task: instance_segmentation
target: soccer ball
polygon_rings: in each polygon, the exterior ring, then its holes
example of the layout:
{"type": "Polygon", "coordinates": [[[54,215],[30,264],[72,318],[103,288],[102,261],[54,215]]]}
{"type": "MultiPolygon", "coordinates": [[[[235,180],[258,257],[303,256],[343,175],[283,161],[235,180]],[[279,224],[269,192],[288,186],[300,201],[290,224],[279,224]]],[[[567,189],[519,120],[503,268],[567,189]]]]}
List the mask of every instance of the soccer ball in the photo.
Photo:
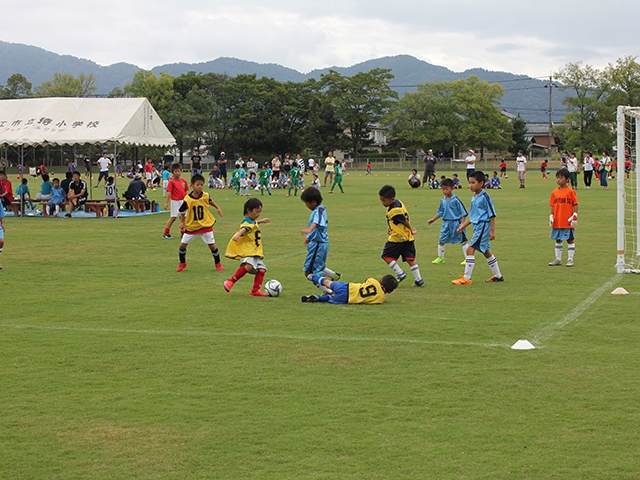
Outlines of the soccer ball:
{"type": "Polygon", "coordinates": [[[43,211],[40,209],[36,209],[35,211],[36,215],[42,215],[43,211]]]}
{"type": "Polygon", "coordinates": [[[267,282],[264,288],[264,291],[271,297],[276,297],[280,295],[282,291],[282,286],[280,282],[274,279],[272,279],[267,282]]]}

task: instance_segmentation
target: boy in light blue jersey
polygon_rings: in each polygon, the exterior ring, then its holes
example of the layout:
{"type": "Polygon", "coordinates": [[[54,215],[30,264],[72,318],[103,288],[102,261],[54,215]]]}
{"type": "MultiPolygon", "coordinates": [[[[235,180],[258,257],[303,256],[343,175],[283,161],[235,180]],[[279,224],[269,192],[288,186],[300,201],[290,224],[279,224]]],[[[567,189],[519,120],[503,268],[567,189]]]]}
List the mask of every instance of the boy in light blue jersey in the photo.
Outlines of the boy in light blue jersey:
{"type": "Polygon", "coordinates": [[[60,185],[60,182],[58,178],[54,178],[52,182],[52,197],[47,206],[45,212],[46,216],[59,216],[60,210],[60,206],[63,205],[66,196],[64,190],[60,185]]]}
{"type": "Polygon", "coordinates": [[[161,175],[162,179],[163,198],[166,198],[167,191],[167,187],[170,179],[172,175],[170,169],[170,165],[166,164],[164,167],[161,175]]]}
{"type": "Polygon", "coordinates": [[[498,263],[490,248],[490,240],[495,240],[495,220],[496,214],[491,197],[483,190],[485,179],[484,173],[476,170],[469,177],[469,188],[475,194],[472,198],[469,218],[458,227],[457,231],[462,233],[469,224],[473,224],[473,236],[466,251],[465,273],[459,278],[451,282],[456,285],[472,285],[471,277],[475,262],[474,252],[477,250],[484,254],[493,276],[484,282],[503,282],[504,280],[499,268],[498,263]]]}
{"type": "MultiPolygon", "coordinates": [[[[431,264],[441,264],[445,263],[445,243],[461,244],[463,253],[466,256],[468,244],[465,230],[458,232],[458,228],[468,215],[468,213],[464,205],[460,200],[453,192],[454,184],[452,180],[446,178],[441,181],[441,188],[444,196],[441,200],[438,210],[435,216],[427,221],[430,225],[440,218],[443,220],[438,244],[438,256],[431,264]]],[[[467,263],[463,260],[462,264],[467,263]]]]}
{"type": "MultiPolygon", "coordinates": [[[[308,227],[300,233],[306,237],[304,243],[307,248],[307,254],[303,268],[305,276],[312,275],[319,275],[336,281],[341,277],[340,273],[327,268],[326,263],[329,248],[328,239],[328,220],[326,211],[326,207],[322,204],[323,199],[320,190],[310,187],[302,191],[301,199],[312,212],[309,218],[308,227]]],[[[326,287],[322,283],[316,284],[325,294],[331,291],[326,287]]]]}

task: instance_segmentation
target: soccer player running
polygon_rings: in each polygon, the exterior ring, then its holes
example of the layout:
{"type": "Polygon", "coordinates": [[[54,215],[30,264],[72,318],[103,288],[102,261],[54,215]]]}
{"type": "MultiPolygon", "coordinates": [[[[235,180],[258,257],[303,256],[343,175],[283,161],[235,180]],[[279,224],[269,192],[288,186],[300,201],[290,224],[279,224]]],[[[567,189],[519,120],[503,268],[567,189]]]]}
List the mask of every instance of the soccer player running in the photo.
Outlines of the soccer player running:
{"type": "Polygon", "coordinates": [[[469,218],[459,225],[457,231],[461,234],[469,224],[473,224],[473,236],[467,249],[464,275],[451,282],[455,285],[472,285],[471,277],[475,264],[475,250],[479,251],[484,255],[493,274],[493,276],[484,282],[502,282],[504,279],[499,269],[498,263],[490,248],[490,240],[495,240],[495,218],[496,214],[491,197],[484,190],[485,174],[481,171],[475,171],[469,175],[469,188],[474,194],[472,198],[469,218]]]}
{"type": "Polygon", "coordinates": [[[556,172],[556,182],[559,187],[552,191],[549,204],[551,209],[551,213],[549,219],[549,223],[552,228],[550,238],[555,240],[555,258],[548,266],[558,266],[562,265],[563,240],[567,242],[568,258],[566,264],[567,268],[574,266],[575,241],[574,234],[574,229],[577,224],[578,216],[578,204],[576,192],[573,188],[569,188],[571,178],[571,174],[566,168],[562,168],[556,172]]]}
{"type": "Polygon", "coordinates": [[[397,281],[400,282],[408,276],[396,262],[402,255],[402,259],[410,265],[411,271],[415,279],[414,286],[424,286],[424,281],[421,277],[418,265],[415,260],[416,254],[414,240],[414,234],[418,231],[409,223],[409,215],[403,203],[395,198],[396,192],[394,187],[390,185],[384,185],[379,192],[379,197],[382,204],[386,209],[386,216],[387,220],[389,237],[383,249],[382,256],[383,259],[397,275],[397,281]]]}
{"type": "Polygon", "coordinates": [[[213,226],[216,221],[209,209],[209,206],[213,206],[221,217],[225,216],[218,205],[210,198],[208,192],[203,192],[205,181],[204,177],[199,174],[193,174],[191,180],[192,192],[185,197],[182,204],[179,209],[181,216],[180,228],[185,231],[182,237],[179,247],[179,258],[180,262],[176,271],[181,273],[187,266],[186,259],[187,245],[192,242],[195,238],[200,237],[204,243],[208,245],[214,259],[216,269],[219,271],[224,271],[220,258],[220,253],[216,245],[213,230],[213,226]]]}

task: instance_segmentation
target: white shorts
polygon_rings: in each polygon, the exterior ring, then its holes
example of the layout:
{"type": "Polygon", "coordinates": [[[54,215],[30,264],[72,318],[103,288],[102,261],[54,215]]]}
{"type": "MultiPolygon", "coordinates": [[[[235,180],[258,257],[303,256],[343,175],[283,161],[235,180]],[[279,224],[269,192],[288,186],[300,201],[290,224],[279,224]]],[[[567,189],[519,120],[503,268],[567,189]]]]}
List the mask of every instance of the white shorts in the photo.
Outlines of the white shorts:
{"type": "Polygon", "coordinates": [[[162,182],[163,188],[164,191],[165,189],[165,192],[168,185],[169,181],[170,180],[163,180],[162,182]]]}
{"type": "Polygon", "coordinates": [[[46,195],[44,195],[40,192],[39,191],[36,195],[36,200],[47,201],[51,200],[52,196],[52,194],[46,195]]]}
{"type": "Polygon", "coordinates": [[[250,265],[254,268],[254,272],[260,269],[267,270],[266,266],[260,257],[254,256],[250,256],[252,257],[245,257],[240,259],[240,263],[241,265],[245,264],[249,264],[250,265]]]}
{"type": "Polygon", "coordinates": [[[185,200],[173,200],[173,198],[170,202],[170,217],[175,218],[181,215],[180,211],[179,213],[179,208],[180,208],[184,201],[185,200]]]}
{"type": "Polygon", "coordinates": [[[145,179],[148,180],[152,180],[153,175],[152,172],[145,172],[145,179]]]}
{"type": "Polygon", "coordinates": [[[214,236],[213,231],[200,234],[191,234],[187,233],[183,234],[181,239],[181,243],[188,244],[197,238],[200,237],[204,243],[208,245],[215,244],[215,240],[214,236]]]}

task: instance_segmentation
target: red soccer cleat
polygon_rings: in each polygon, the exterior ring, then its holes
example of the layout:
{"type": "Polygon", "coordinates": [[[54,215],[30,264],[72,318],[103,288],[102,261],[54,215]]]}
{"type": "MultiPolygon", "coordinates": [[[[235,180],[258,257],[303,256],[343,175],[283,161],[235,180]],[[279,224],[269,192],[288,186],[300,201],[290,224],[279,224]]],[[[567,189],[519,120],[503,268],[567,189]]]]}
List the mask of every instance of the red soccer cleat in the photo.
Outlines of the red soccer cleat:
{"type": "Polygon", "coordinates": [[[216,263],[215,266],[217,271],[224,271],[224,268],[221,263],[216,263]]]}
{"type": "Polygon", "coordinates": [[[253,290],[250,292],[250,296],[262,297],[266,297],[269,295],[259,290],[253,290]]]}
{"type": "Polygon", "coordinates": [[[230,291],[234,284],[231,280],[225,280],[223,284],[224,287],[227,292],[231,292],[230,291]]]}
{"type": "Polygon", "coordinates": [[[180,272],[184,271],[187,267],[188,266],[187,263],[180,262],[176,270],[176,272],[180,272]]]}

